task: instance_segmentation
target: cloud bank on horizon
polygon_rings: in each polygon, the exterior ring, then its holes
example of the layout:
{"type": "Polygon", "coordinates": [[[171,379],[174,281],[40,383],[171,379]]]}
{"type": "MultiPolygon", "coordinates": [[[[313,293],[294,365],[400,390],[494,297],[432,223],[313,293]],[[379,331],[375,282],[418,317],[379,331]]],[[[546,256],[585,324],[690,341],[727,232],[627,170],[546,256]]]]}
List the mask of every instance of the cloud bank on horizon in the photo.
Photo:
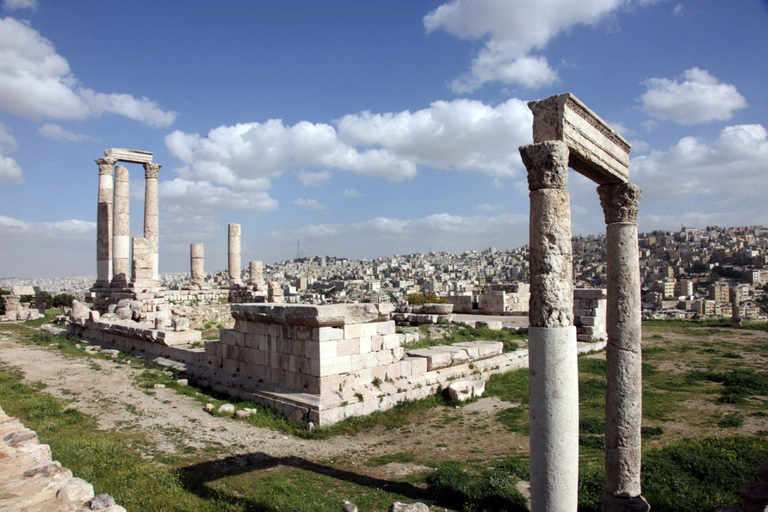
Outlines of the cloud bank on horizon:
{"type": "MultiPolygon", "coordinates": [[[[280,117],[250,115],[236,97],[229,111],[226,91],[205,90],[206,103],[186,101],[185,82],[173,79],[152,81],[113,92],[92,75],[88,58],[78,55],[76,70],[58,48],[77,36],[66,33],[53,40],[42,28],[50,5],[32,0],[3,0],[7,16],[0,21],[0,193],[4,197],[45,184],[46,165],[34,157],[50,148],[77,167],[84,165],[81,148],[115,147],[113,140],[164,141],[155,158],[165,164],[160,176],[161,230],[169,229],[170,256],[161,258],[180,271],[186,268],[185,240],[219,243],[216,225],[224,232],[227,222],[241,221],[246,238],[269,240],[270,244],[249,243],[261,260],[290,258],[295,239],[312,242],[318,251],[359,256],[422,251],[431,248],[457,251],[491,245],[511,248],[526,243],[527,193],[518,147],[531,141],[532,116],[525,102],[569,89],[569,81],[594,76],[595,82],[585,82],[598,105],[588,103],[634,144],[630,178],[644,189],[640,229],[670,228],[681,223],[740,224],[768,223],[768,210],[759,192],[768,186],[768,135],[759,114],[768,110],[754,73],[740,72],[700,50],[678,59],[650,54],[634,75],[634,90],[611,89],[612,68],[579,73],[579,67],[610,45],[640,44],[623,26],[653,22],[660,38],[675,39],[683,29],[692,33],[714,7],[652,0],[594,0],[574,5],[570,0],[454,0],[405,19],[413,28],[391,54],[429,44],[436,61],[451,63],[451,70],[466,57],[469,67],[457,73],[443,68],[442,85],[410,98],[391,98],[383,91],[376,108],[360,108],[340,90],[325,118],[289,109],[280,117]],[[524,90],[526,98],[514,97],[510,90],[524,90]],[[614,108],[601,112],[600,101],[614,108]]],[[[56,218],[72,218],[63,212],[49,214],[48,220],[24,218],[25,211],[0,207],[0,237],[24,247],[36,230],[41,238],[59,239],[56,218]]],[[[591,233],[603,229],[591,184],[577,180],[573,185],[574,225],[591,233]]],[[[360,33],[349,33],[350,41],[363,46],[369,44],[360,33]]],[[[335,73],[352,73],[339,55],[335,73]]],[[[379,63],[397,77],[395,61],[379,63]]],[[[86,206],[81,216],[86,227],[93,217],[86,206]]],[[[207,61],[201,56],[191,66],[204,69],[207,61]]],[[[271,94],[282,99],[278,83],[271,94]]],[[[244,64],[242,81],[251,76],[244,64]]],[[[288,30],[284,37],[302,37],[288,30]]]]}

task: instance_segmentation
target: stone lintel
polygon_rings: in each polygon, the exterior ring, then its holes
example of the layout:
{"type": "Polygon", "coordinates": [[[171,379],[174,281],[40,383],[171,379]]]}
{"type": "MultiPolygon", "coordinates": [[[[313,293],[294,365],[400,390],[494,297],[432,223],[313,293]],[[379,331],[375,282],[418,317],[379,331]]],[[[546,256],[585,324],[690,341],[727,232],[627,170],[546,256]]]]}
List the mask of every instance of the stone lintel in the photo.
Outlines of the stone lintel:
{"type": "Polygon", "coordinates": [[[570,153],[569,166],[599,184],[615,183],[628,181],[630,144],[598,116],[571,93],[565,93],[558,95],[527,103],[534,115],[533,132],[534,143],[557,140],[567,143],[570,153]]]}
{"type": "Polygon", "coordinates": [[[297,325],[314,327],[337,326],[343,326],[349,324],[358,324],[389,320],[393,307],[389,304],[362,304],[309,305],[295,304],[231,304],[231,314],[237,320],[245,320],[258,323],[276,323],[286,325],[297,325]]]}
{"type": "Polygon", "coordinates": [[[111,160],[142,164],[148,163],[152,163],[153,157],[153,153],[151,152],[119,148],[110,148],[104,151],[106,158],[111,160]]]}

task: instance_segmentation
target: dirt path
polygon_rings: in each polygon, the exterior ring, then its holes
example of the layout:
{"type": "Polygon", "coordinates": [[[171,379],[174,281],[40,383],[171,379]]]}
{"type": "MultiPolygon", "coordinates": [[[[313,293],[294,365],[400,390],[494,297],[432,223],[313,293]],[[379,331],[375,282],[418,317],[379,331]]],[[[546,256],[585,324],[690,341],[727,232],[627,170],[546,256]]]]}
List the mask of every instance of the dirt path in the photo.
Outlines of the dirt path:
{"type": "MultiPolygon", "coordinates": [[[[0,334],[0,361],[22,370],[26,381],[45,383],[47,393],[70,402],[71,406],[96,418],[100,429],[136,431],[146,434],[156,450],[165,453],[192,453],[206,449],[215,450],[216,456],[238,453],[261,453],[274,457],[294,456],[314,462],[342,459],[350,467],[362,467],[369,458],[393,453],[416,452],[433,460],[465,460],[489,454],[519,453],[527,450],[527,438],[508,431],[494,419],[495,412],[513,405],[494,398],[483,399],[464,408],[439,407],[418,418],[415,423],[399,429],[387,430],[380,428],[353,436],[338,436],[324,440],[305,440],[236,420],[211,416],[202,410],[200,402],[169,389],[141,389],[134,377],[143,370],[110,360],[65,355],[53,348],[22,344],[6,334],[0,334]]],[[[393,477],[409,469],[393,464],[366,470],[366,473],[393,477]]]]}

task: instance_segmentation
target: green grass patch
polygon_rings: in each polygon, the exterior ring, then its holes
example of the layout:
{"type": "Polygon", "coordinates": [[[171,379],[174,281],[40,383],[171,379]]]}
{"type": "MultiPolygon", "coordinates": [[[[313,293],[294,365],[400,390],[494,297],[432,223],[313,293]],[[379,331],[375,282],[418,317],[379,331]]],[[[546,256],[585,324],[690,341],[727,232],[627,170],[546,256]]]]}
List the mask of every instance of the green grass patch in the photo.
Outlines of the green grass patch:
{"type": "Polygon", "coordinates": [[[501,468],[482,473],[478,473],[458,462],[445,462],[433,473],[426,478],[428,490],[437,504],[453,509],[466,510],[491,510],[524,511],[528,510],[525,499],[514,486],[519,479],[516,475],[505,469],[501,468]]]}
{"type": "Polygon", "coordinates": [[[385,455],[371,458],[365,464],[366,466],[371,467],[376,467],[392,463],[409,463],[414,461],[415,459],[414,455],[410,453],[406,453],[401,453],[389,454],[385,455]]]}

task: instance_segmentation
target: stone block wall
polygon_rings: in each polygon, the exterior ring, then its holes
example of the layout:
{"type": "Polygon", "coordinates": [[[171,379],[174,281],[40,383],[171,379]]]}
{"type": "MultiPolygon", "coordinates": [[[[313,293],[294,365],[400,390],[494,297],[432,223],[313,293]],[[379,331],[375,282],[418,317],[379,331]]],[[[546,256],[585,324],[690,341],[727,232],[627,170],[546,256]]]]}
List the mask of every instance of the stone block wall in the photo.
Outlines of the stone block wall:
{"type": "Polygon", "coordinates": [[[578,341],[592,342],[607,341],[606,322],[607,293],[606,289],[588,289],[582,288],[574,290],[574,324],[577,328],[577,337],[578,341]]]}

